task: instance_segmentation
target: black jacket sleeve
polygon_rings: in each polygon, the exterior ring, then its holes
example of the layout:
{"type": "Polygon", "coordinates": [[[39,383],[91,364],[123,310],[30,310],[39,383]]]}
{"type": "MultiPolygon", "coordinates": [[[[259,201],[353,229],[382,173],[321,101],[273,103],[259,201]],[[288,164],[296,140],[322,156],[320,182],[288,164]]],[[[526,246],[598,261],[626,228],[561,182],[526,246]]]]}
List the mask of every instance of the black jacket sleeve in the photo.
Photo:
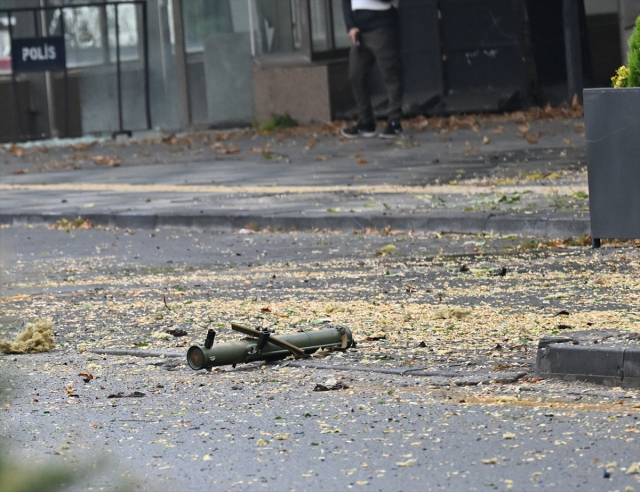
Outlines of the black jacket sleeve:
{"type": "Polygon", "coordinates": [[[348,33],[352,28],[356,27],[354,19],[353,12],[351,4],[351,0],[342,0],[342,2],[345,24],[348,33]]]}

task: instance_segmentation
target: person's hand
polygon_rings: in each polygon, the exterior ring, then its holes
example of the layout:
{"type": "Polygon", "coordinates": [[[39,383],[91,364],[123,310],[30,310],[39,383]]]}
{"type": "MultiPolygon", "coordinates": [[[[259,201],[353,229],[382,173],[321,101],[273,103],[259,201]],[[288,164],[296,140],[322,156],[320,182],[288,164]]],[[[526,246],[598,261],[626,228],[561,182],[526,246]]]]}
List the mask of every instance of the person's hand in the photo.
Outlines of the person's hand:
{"type": "Polygon", "coordinates": [[[357,40],[357,36],[359,32],[359,29],[357,28],[353,28],[349,30],[348,34],[352,41],[353,45],[356,45],[357,40]]]}

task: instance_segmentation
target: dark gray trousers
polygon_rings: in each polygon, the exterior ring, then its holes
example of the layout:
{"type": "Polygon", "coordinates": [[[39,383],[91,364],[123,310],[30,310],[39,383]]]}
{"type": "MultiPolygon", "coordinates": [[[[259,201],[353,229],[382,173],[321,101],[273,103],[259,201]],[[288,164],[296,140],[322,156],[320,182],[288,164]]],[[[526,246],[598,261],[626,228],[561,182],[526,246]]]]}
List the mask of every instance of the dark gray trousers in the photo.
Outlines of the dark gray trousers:
{"type": "Polygon", "coordinates": [[[362,33],[360,46],[352,46],[350,51],[349,66],[349,77],[354,97],[358,106],[359,116],[358,121],[363,124],[369,124],[375,121],[371,102],[370,85],[370,74],[374,64],[377,63],[388,95],[388,121],[400,121],[402,113],[401,109],[403,93],[402,74],[402,65],[399,47],[399,38],[397,30],[392,28],[385,28],[362,33]]]}

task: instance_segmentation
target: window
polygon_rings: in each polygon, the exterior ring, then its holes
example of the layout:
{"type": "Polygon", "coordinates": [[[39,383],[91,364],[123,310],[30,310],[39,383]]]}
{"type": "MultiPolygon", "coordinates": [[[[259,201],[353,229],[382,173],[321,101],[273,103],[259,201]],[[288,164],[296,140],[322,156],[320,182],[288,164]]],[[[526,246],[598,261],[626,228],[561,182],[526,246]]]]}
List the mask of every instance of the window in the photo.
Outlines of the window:
{"type": "Polygon", "coordinates": [[[350,46],[344,23],[341,0],[249,0],[251,5],[252,50],[260,62],[280,61],[311,61],[333,57],[344,56],[345,52],[341,49],[350,46]]]}
{"type": "Polygon", "coordinates": [[[182,3],[184,28],[186,48],[187,52],[197,52],[202,51],[207,37],[213,34],[234,32],[231,4],[240,2],[244,0],[183,0],[182,3]]]}
{"type": "Polygon", "coordinates": [[[112,5],[105,7],[87,7],[67,8],[48,12],[48,36],[61,35],[64,30],[67,54],[67,64],[68,68],[106,63],[115,63],[117,59],[117,43],[119,42],[121,61],[132,61],[140,58],[139,48],[138,7],[132,4],[124,4],[117,7],[117,35],[116,31],[116,7],[112,5]]]}
{"type": "Polygon", "coordinates": [[[15,26],[15,17],[0,14],[0,74],[5,73],[11,73],[11,48],[9,30],[9,23],[15,26]]]}

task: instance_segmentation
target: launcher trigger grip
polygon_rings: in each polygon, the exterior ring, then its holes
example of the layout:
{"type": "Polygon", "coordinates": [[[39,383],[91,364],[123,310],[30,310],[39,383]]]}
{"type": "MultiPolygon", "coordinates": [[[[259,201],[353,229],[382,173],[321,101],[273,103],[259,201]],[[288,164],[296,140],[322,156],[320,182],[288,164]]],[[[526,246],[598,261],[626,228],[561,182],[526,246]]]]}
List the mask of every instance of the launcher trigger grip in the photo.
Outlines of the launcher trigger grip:
{"type": "Polygon", "coordinates": [[[258,338],[258,352],[261,352],[268,342],[270,338],[271,334],[268,330],[266,330],[261,332],[258,338]]]}

